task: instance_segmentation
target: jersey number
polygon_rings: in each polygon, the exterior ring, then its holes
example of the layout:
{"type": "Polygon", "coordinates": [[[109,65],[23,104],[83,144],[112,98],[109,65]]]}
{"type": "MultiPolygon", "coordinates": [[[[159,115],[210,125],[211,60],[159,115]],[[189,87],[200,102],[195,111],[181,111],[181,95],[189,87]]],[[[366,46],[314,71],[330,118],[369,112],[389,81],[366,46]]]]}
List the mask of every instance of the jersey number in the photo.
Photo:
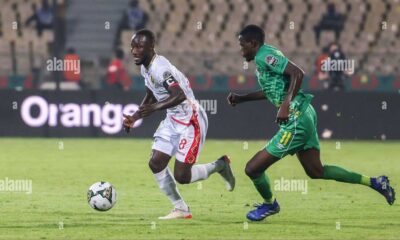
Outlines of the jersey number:
{"type": "Polygon", "coordinates": [[[181,139],[180,143],[179,144],[179,148],[180,150],[184,149],[185,145],[186,145],[187,141],[186,139],[181,139]]]}

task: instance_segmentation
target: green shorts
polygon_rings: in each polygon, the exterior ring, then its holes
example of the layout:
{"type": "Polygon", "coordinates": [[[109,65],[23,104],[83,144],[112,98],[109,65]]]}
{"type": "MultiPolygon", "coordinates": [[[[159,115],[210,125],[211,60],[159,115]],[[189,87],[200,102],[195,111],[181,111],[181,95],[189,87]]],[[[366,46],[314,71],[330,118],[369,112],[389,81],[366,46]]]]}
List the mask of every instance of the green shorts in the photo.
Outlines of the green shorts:
{"type": "Polygon", "coordinates": [[[276,157],[282,158],[289,154],[293,155],[294,154],[302,150],[305,150],[313,148],[320,150],[318,135],[316,127],[317,125],[317,116],[315,111],[311,104],[308,105],[303,112],[299,111],[292,111],[289,117],[289,120],[287,124],[281,125],[279,130],[267,144],[266,147],[267,152],[276,157]]]}

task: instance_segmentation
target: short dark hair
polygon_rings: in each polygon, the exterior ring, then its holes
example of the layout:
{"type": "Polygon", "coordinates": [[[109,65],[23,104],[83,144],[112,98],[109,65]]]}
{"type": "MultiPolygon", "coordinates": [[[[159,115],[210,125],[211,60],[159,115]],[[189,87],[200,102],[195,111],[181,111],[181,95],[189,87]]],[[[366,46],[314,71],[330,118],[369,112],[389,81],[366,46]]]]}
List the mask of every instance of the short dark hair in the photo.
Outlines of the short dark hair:
{"type": "Polygon", "coordinates": [[[248,25],[242,29],[239,34],[240,35],[244,38],[245,42],[246,41],[254,40],[261,44],[263,44],[265,40],[265,34],[264,30],[260,27],[256,25],[248,25]]]}
{"type": "Polygon", "coordinates": [[[146,37],[151,43],[155,44],[155,35],[151,30],[145,29],[141,29],[139,30],[134,34],[137,35],[142,35],[146,37]]]}

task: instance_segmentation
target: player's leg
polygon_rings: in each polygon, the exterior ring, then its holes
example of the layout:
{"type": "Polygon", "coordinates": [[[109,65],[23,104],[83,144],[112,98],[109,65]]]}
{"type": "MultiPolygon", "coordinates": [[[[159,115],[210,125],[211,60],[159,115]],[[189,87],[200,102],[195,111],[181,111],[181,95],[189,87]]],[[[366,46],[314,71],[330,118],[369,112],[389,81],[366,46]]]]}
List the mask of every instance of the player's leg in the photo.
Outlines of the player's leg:
{"type": "Polygon", "coordinates": [[[314,148],[313,148],[297,152],[297,156],[307,174],[310,178],[317,179],[324,179],[335,180],[341,182],[356,184],[360,184],[368,186],[374,189],[383,195],[386,199],[389,204],[393,204],[395,200],[395,194],[394,189],[390,186],[388,178],[385,176],[381,176],[377,178],[371,178],[366,176],[346,169],[338,166],[330,165],[322,165],[320,158],[320,151],[314,148]]]}
{"type": "Polygon", "coordinates": [[[246,165],[245,170],[246,175],[251,179],[255,187],[266,203],[272,203],[274,200],[273,193],[272,193],[270,181],[265,171],[273,164],[280,159],[268,153],[267,150],[263,149],[256,153],[246,165]]]}
{"type": "Polygon", "coordinates": [[[175,162],[174,175],[178,183],[183,184],[187,184],[207,179],[210,175],[216,172],[218,172],[218,170],[223,168],[224,164],[222,161],[217,161],[205,164],[201,164],[187,163],[183,162],[180,160],[176,160],[175,162]]]}
{"type": "Polygon", "coordinates": [[[154,174],[158,173],[166,169],[171,158],[171,156],[163,152],[156,150],[153,149],[152,152],[149,162],[149,167],[154,174]]]}
{"type": "Polygon", "coordinates": [[[169,119],[165,119],[165,120],[161,122],[159,127],[154,135],[155,138],[152,146],[153,152],[149,164],[149,166],[153,173],[158,183],[160,188],[164,193],[170,200],[174,207],[174,211],[166,216],[161,218],[162,219],[180,218],[190,215],[189,208],[178,191],[175,180],[172,173],[168,167],[168,163],[171,157],[171,156],[175,155],[175,151],[176,151],[174,142],[177,141],[177,136],[174,130],[171,126],[169,119]],[[181,213],[176,216],[175,215],[171,217],[171,214],[175,211],[181,213]]]}
{"type": "Polygon", "coordinates": [[[227,188],[230,192],[234,189],[235,181],[230,165],[230,161],[228,157],[224,156],[213,162],[205,164],[195,164],[199,153],[205,141],[205,137],[207,129],[207,120],[205,116],[201,114],[199,116],[195,115],[190,122],[190,126],[188,126],[186,132],[181,137],[177,149],[176,159],[174,172],[175,178],[180,184],[187,184],[207,179],[211,175],[218,172],[225,180],[227,184],[227,188]]]}
{"type": "Polygon", "coordinates": [[[158,183],[161,190],[170,200],[174,207],[174,209],[179,209],[184,211],[188,211],[189,209],[187,205],[180,194],[177,188],[175,180],[169,168],[168,167],[168,163],[171,157],[171,156],[165,153],[158,150],[153,150],[151,158],[149,162],[149,166],[153,173],[155,178],[158,183]]]}
{"type": "Polygon", "coordinates": [[[180,161],[176,160],[175,162],[174,171],[174,176],[177,182],[181,184],[187,184],[191,182],[191,171],[193,164],[188,163],[184,163],[180,161]]]}
{"type": "Polygon", "coordinates": [[[353,172],[338,166],[328,165],[322,165],[320,158],[320,150],[313,148],[304,150],[298,152],[297,156],[305,171],[308,176],[313,179],[329,179],[347,183],[360,184],[370,186],[370,178],[355,172],[353,172]]]}
{"type": "Polygon", "coordinates": [[[322,179],[329,179],[347,183],[360,184],[369,186],[383,195],[384,195],[389,204],[393,204],[395,197],[395,193],[393,189],[389,184],[389,180],[386,176],[382,176],[375,178],[371,178],[363,175],[343,168],[338,166],[328,165],[323,165],[320,159],[319,142],[316,128],[317,122],[317,115],[312,105],[309,105],[298,125],[302,131],[298,131],[302,133],[300,138],[305,140],[301,150],[297,151],[297,155],[302,165],[306,172],[311,178],[322,179]]]}
{"type": "Polygon", "coordinates": [[[275,199],[272,192],[271,188],[271,184],[269,179],[265,172],[270,166],[279,160],[279,158],[272,155],[266,150],[268,149],[263,149],[254,155],[252,159],[246,164],[245,173],[252,181],[257,190],[264,200],[264,203],[257,205],[255,210],[250,211],[247,215],[247,218],[252,221],[258,221],[262,220],[268,216],[278,213],[280,211],[280,207],[278,203],[275,199]]]}
{"type": "Polygon", "coordinates": [[[230,159],[225,155],[213,162],[205,164],[193,164],[185,163],[179,160],[175,160],[174,174],[176,181],[181,184],[187,184],[207,179],[211,175],[217,172],[221,174],[227,180],[227,184],[226,186],[227,190],[232,191],[235,185],[235,179],[229,165],[230,159]],[[229,172],[224,174],[224,171],[229,172]]]}

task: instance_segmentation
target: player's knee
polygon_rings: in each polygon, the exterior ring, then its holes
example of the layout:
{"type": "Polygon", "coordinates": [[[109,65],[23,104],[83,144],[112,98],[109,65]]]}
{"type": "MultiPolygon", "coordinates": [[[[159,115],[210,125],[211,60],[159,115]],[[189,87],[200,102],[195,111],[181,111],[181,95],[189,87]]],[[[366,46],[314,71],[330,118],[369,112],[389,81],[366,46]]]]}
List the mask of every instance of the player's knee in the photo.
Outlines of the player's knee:
{"type": "Polygon", "coordinates": [[[162,171],[163,170],[162,166],[159,166],[161,165],[157,163],[154,159],[150,159],[149,164],[148,162],[149,166],[149,167],[153,173],[157,173],[162,171]]]}
{"type": "Polygon", "coordinates": [[[256,172],[252,166],[250,165],[252,164],[247,163],[245,169],[245,173],[248,177],[253,178],[254,178],[257,173],[256,172]]]}
{"type": "Polygon", "coordinates": [[[315,169],[311,171],[308,171],[306,172],[308,176],[312,179],[319,179],[323,178],[323,169],[315,169]]]}
{"type": "Polygon", "coordinates": [[[175,180],[180,184],[189,184],[191,180],[190,178],[191,177],[187,175],[189,174],[177,173],[175,171],[174,176],[175,180]]]}

